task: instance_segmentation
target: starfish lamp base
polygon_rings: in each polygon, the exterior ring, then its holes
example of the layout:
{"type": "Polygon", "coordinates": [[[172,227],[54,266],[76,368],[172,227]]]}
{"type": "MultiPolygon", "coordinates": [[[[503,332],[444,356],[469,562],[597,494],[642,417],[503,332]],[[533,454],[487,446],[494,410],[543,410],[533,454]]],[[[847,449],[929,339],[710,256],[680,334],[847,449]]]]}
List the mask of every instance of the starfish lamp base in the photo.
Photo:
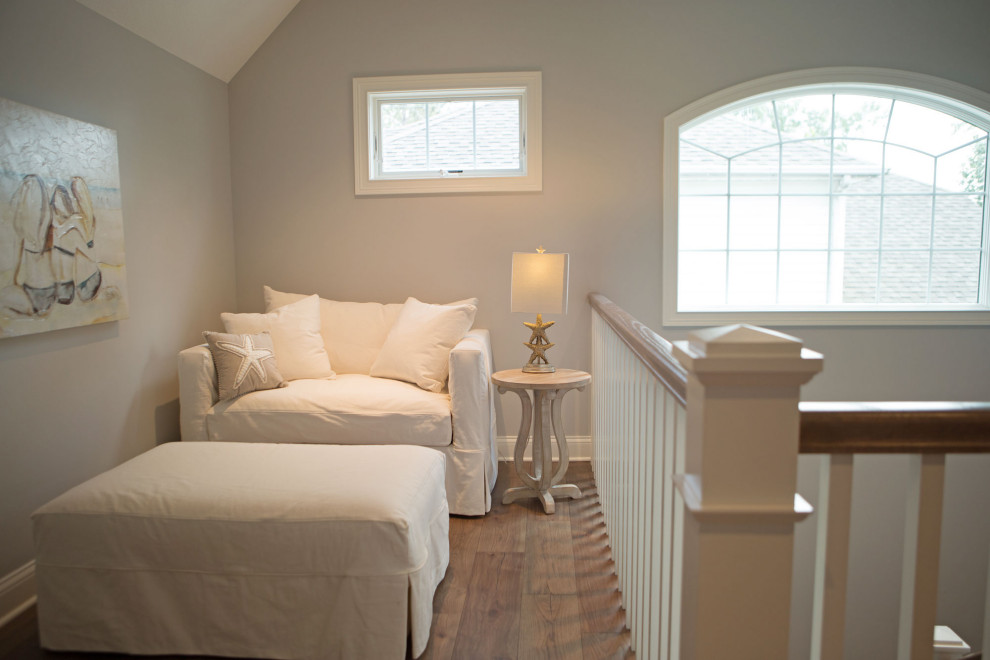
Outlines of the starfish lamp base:
{"type": "Polygon", "coordinates": [[[555,322],[544,323],[541,314],[537,314],[536,323],[524,322],[525,326],[531,329],[532,333],[529,341],[523,344],[532,351],[528,362],[521,370],[526,373],[552,373],[556,370],[548,361],[545,354],[547,350],[555,345],[546,338],[546,329],[552,326],[555,322]]]}

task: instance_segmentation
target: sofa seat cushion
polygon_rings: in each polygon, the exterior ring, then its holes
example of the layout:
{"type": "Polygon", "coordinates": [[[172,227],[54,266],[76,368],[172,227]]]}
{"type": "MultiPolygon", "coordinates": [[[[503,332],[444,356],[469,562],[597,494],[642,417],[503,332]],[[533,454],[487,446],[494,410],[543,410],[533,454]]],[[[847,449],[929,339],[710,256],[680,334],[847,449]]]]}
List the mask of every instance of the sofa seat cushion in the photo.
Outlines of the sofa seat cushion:
{"type": "Polygon", "coordinates": [[[336,380],[303,379],[292,381],[284,388],[252,392],[231,400],[218,403],[207,414],[206,423],[209,439],[216,441],[346,444],[400,444],[437,447],[450,445],[452,441],[450,394],[429,392],[409,383],[357,374],[339,374],[336,380]]]}

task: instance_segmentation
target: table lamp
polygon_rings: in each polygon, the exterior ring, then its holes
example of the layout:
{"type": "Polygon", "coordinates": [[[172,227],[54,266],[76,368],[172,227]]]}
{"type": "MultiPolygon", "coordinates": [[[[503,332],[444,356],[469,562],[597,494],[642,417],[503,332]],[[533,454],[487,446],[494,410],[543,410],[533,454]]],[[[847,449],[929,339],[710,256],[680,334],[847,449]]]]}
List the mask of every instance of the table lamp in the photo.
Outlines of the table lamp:
{"type": "Polygon", "coordinates": [[[554,344],[547,340],[546,331],[554,322],[544,323],[542,313],[560,314],[567,312],[568,267],[569,255],[565,253],[548,253],[541,247],[534,253],[513,252],[512,259],[511,312],[537,313],[535,324],[525,321],[524,325],[533,331],[529,340],[523,344],[532,351],[528,362],[521,370],[528,373],[551,373],[556,370],[548,361],[545,354],[554,344]]]}

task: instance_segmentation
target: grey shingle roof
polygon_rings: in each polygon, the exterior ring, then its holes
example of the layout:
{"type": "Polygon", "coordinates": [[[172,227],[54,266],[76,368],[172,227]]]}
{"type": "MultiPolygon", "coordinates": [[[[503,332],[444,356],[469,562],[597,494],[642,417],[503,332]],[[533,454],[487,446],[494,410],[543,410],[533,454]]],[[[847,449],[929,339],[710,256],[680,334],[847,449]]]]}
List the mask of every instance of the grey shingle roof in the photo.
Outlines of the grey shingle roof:
{"type": "MultiPolygon", "coordinates": [[[[888,174],[884,179],[882,240],[880,235],[881,200],[880,196],[856,197],[857,204],[846,207],[846,233],[844,245],[845,249],[876,249],[879,244],[883,249],[883,267],[880,277],[880,302],[912,302],[921,290],[923,296],[928,285],[927,276],[922,283],[912,270],[926,273],[931,259],[931,302],[976,302],[979,291],[979,249],[983,228],[983,200],[981,196],[952,194],[932,187],[902,176],[888,174]]],[[[869,294],[876,290],[876,284],[870,285],[868,274],[846,270],[844,274],[844,290],[857,292],[857,302],[874,300],[869,294]]],[[[862,188],[876,188],[868,182],[851,181],[845,188],[845,192],[856,193],[862,188]]],[[[874,263],[872,275],[876,283],[876,267],[874,263]]]]}

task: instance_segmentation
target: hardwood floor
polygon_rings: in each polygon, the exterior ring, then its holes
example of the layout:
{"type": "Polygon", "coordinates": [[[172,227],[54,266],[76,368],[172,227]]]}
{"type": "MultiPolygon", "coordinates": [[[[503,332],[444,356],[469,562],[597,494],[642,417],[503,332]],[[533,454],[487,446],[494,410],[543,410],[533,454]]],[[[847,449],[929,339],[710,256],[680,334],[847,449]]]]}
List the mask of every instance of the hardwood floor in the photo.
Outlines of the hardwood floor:
{"type": "MultiPolygon", "coordinates": [[[[450,521],[450,566],[436,593],[430,642],[421,658],[425,660],[456,659],[482,660],[491,658],[528,660],[537,658],[574,659],[633,658],[613,570],[603,520],[589,462],[571,463],[566,480],[579,486],[585,496],[577,500],[557,500],[555,515],[545,516],[537,500],[525,500],[507,505],[500,504],[503,490],[519,484],[511,463],[501,463],[491,512],[483,518],[452,517],[450,521]]],[[[32,608],[0,630],[0,660],[95,660],[126,657],[112,654],[54,653],[38,648],[36,611],[32,608]]]]}

